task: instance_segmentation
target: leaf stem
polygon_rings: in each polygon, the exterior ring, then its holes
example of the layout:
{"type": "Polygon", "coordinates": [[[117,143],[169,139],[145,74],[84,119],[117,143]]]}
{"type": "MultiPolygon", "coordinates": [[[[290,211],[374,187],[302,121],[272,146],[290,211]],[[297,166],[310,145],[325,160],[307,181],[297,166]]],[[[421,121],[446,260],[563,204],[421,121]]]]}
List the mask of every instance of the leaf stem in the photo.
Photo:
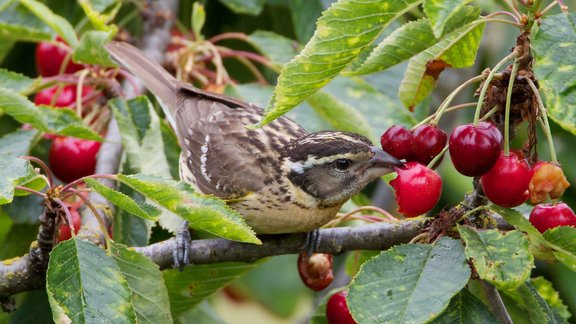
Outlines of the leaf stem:
{"type": "Polygon", "coordinates": [[[504,132],[504,155],[509,156],[510,145],[509,141],[510,125],[510,113],[512,97],[513,88],[519,65],[517,61],[515,61],[512,67],[511,73],[510,74],[510,78],[507,90],[506,99],[505,111],[504,132]]]}
{"type": "Polygon", "coordinates": [[[482,21],[485,22],[491,22],[502,23],[514,26],[520,28],[524,27],[523,26],[522,24],[512,21],[503,19],[489,18],[483,18],[482,21]]]}
{"type": "Polygon", "coordinates": [[[476,212],[488,208],[484,205],[482,205],[468,211],[458,219],[455,223],[459,223],[463,220],[471,215],[476,212]]]}
{"type": "Polygon", "coordinates": [[[493,285],[488,282],[481,280],[481,286],[491,307],[493,312],[496,316],[500,323],[505,324],[514,324],[499,293],[497,289],[493,285]]]}
{"type": "MultiPolygon", "coordinates": [[[[93,204],[90,201],[90,200],[85,197],[78,192],[78,196],[85,204],[91,211],[94,215],[98,222],[105,239],[107,251],[108,253],[111,246],[111,238],[108,232],[108,230],[106,224],[102,218],[100,214],[93,204]]],[[[72,188],[71,189],[71,190],[76,192],[76,189],[72,188]]]]}
{"type": "Polygon", "coordinates": [[[45,198],[47,197],[46,194],[43,193],[39,191],[26,187],[18,185],[14,187],[16,188],[15,189],[26,191],[43,198],[45,198]]]}
{"type": "Polygon", "coordinates": [[[551,162],[558,163],[556,154],[550,127],[549,122],[547,115],[547,110],[544,105],[542,99],[536,86],[533,81],[529,78],[524,78],[527,82],[536,97],[542,116],[541,120],[543,131],[546,137],[549,146],[551,162]]]}
{"type": "Polygon", "coordinates": [[[40,166],[46,175],[48,180],[48,184],[50,188],[54,187],[54,182],[52,173],[49,167],[40,159],[36,157],[32,156],[21,156],[21,158],[27,160],[31,162],[34,162],[40,166]]]}
{"type": "Polygon", "coordinates": [[[91,178],[95,179],[102,178],[110,179],[115,181],[117,180],[117,176],[116,175],[108,174],[94,174],[92,175],[86,176],[75,180],[69,183],[63,187],[61,191],[65,192],[69,190],[75,186],[80,184],[83,183],[85,178],[91,178]]]}
{"type": "Polygon", "coordinates": [[[515,51],[504,58],[494,66],[494,67],[490,72],[487,78],[486,78],[482,87],[480,95],[478,100],[474,118],[474,126],[478,126],[480,115],[481,109],[483,105],[485,96],[491,82],[497,72],[505,63],[514,58],[519,54],[515,51]]]}
{"type": "MultiPolygon", "coordinates": [[[[465,88],[471,84],[480,81],[484,79],[484,75],[478,75],[466,81],[458,87],[451,93],[446,98],[441,104],[434,115],[434,119],[429,123],[432,125],[437,125],[439,122],[443,114],[456,96],[459,93],[465,88]]],[[[422,122],[413,127],[412,129],[416,128],[422,124],[422,122]]]]}

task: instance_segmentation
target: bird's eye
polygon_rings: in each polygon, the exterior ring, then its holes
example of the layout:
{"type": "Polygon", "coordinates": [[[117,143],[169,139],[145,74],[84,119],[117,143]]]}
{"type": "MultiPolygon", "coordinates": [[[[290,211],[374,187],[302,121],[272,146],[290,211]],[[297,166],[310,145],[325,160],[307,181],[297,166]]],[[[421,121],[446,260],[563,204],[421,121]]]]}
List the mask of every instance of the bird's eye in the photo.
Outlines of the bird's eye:
{"type": "Polygon", "coordinates": [[[343,171],[347,170],[350,166],[351,164],[351,160],[347,159],[338,159],[334,161],[335,165],[335,166],[338,170],[343,171]]]}

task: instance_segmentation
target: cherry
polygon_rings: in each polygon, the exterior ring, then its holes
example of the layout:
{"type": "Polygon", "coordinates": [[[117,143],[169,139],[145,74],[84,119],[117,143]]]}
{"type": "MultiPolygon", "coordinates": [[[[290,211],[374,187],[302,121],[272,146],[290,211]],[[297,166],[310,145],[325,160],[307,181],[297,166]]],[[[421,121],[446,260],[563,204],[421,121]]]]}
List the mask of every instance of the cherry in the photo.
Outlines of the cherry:
{"type": "Polygon", "coordinates": [[[489,171],[493,166],[500,154],[502,142],[502,136],[499,130],[492,124],[488,122],[480,122],[477,127],[472,124],[463,125],[456,127],[450,136],[449,141],[449,151],[452,162],[457,171],[464,175],[473,177],[482,175],[489,171]]]}
{"type": "Polygon", "coordinates": [[[70,182],[82,177],[93,174],[95,169],[96,161],[96,156],[102,143],[93,141],[80,139],[71,137],[57,137],[53,142],[50,148],[49,155],[50,166],[56,177],[65,182],[70,182]]]}
{"type": "MultiPolygon", "coordinates": [[[[50,42],[41,42],[37,44],[35,53],[38,72],[41,75],[46,77],[60,74],[61,67],[65,59],[68,54],[67,50],[50,42]]],[[[73,73],[84,68],[83,65],[75,64],[70,59],[63,73],[73,73]]],[[[55,41],[65,44],[65,42],[58,36],[55,41]]]]}
{"type": "Polygon", "coordinates": [[[576,216],[573,210],[565,203],[558,203],[556,204],[542,204],[536,205],[529,216],[529,220],[532,224],[535,227],[542,233],[549,229],[561,226],[569,226],[576,227],[576,216]]]}
{"type": "Polygon", "coordinates": [[[330,285],[333,280],[333,257],[331,254],[321,253],[316,253],[310,254],[306,252],[299,253],[297,264],[298,266],[298,271],[302,281],[307,287],[315,291],[321,291],[330,285]]]}
{"type": "Polygon", "coordinates": [[[565,176],[559,164],[541,161],[534,165],[533,170],[533,175],[530,181],[529,186],[530,199],[533,204],[544,202],[548,199],[548,195],[552,199],[556,199],[562,196],[566,190],[570,185],[565,176]]]}
{"type": "Polygon", "coordinates": [[[329,324],[353,324],[357,322],[351,316],[346,300],[347,291],[343,291],[337,292],[330,297],[327,303],[326,308],[326,316],[329,324]]]}
{"type": "Polygon", "coordinates": [[[530,180],[532,177],[532,171],[528,163],[525,159],[521,160],[513,153],[508,156],[501,154],[492,168],[485,174],[481,178],[481,182],[483,190],[487,198],[496,205],[509,208],[517,206],[525,202],[528,197],[528,188],[530,180]]]}
{"type": "Polygon", "coordinates": [[[429,164],[433,159],[436,156],[440,153],[446,144],[447,140],[447,136],[446,133],[435,125],[422,125],[413,130],[412,150],[415,155],[415,160],[425,165],[429,164]]]}
{"type": "MultiPolygon", "coordinates": [[[[61,242],[69,239],[72,237],[71,232],[71,228],[69,224],[65,223],[60,226],[59,232],[59,236],[58,241],[61,242]]],[[[75,234],[77,234],[81,226],[82,220],[81,222],[81,217],[76,208],[69,208],[72,217],[72,221],[74,226],[74,230],[75,234]]]]}
{"type": "Polygon", "coordinates": [[[402,126],[394,125],[387,130],[381,137],[381,145],[383,150],[390,154],[398,159],[413,160],[414,156],[412,149],[412,145],[413,135],[411,131],[402,126]]]}
{"type": "Polygon", "coordinates": [[[439,175],[431,169],[417,162],[408,162],[404,165],[404,169],[396,168],[398,176],[390,182],[396,193],[396,200],[398,204],[400,213],[407,217],[414,217],[425,213],[429,211],[436,205],[440,198],[442,190],[442,181],[439,175]]]}
{"type": "MultiPolygon", "coordinates": [[[[37,93],[33,102],[37,105],[51,105],[54,95],[59,94],[52,106],[59,107],[67,107],[72,105],[76,102],[77,96],[77,89],[76,85],[63,86],[60,91],[59,88],[61,87],[56,86],[44,89],[37,93]]],[[[84,98],[92,94],[93,88],[89,86],[82,86],[82,97],[84,98]]]]}

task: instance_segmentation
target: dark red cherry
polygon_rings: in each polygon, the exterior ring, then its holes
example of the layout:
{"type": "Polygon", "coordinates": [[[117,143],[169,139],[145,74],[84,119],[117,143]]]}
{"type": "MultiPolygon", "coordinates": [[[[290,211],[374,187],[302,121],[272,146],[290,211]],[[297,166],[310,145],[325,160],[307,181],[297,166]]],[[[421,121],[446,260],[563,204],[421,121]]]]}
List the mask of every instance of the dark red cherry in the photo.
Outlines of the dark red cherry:
{"type": "Polygon", "coordinates": [[[513,152],[508,156],[500,155],[493,167],[485,174],[481,178],[481,184],[486,197],[495,204],[500,206],[510,208],[515,207],[525,202],[529,195],[528,189],[530,180],[532,177],[532,170],[526,160],[519,160],[513,152]]]}
{"type": "Polygon", "coordinates": [[[561,226],[569,226],[576,227],[576,216],[573,210],[565,203],[558,203],[556,204],[540,204],[535,206],[530,215],[529,220],[532,224],[535,227],[542,233],[549,229],[561,226]]]}
{"type": "Polygon", "coordinates": [[[438,173],[427,167],[417,162],[407,162],[403,168],[396,168],[397,177],[389,183],[394,188],[396,195],[396,200],[399,207],[398,211],[406,217],[414,217],[425,213],[431,210],[436,205],[440,198],[442,190],[442,181],[438,173]]]}
{"type": "MultiPolygon", "coordinates": [[[[76,235],[77,234],[82,224],[81,216],[76,208],[69,207],[69,210],[71,214],[74,227],[74,231],[76,235]]],[[[59,236],[58,241],[61,242],[70,239],[72,236],[70,224],[66,223],[60,226],[59,232],[59,236]]]]}
{"type": "Polygon", "coordinates": [[[49,160],[51,169],[57,178],[67,183],[94,173],[96,164],[96,156],[102,143],[93,141],[69,137],[56,137],[52,143],[49,153],[49,160]]]}
{"type": "Polygon", "coordinates": [[[411,131],[402,126],[394,125],[387,130],[381,137],[381,145],[383,150],[390,154],[398,159],[413,160],[414,156],[412,149],[412,142],[413,136],[411,131]]]}
{"type": "Polygon", "coordinates": [[[415,155],[415,160],[425,165],[429,164],[435,156],[439,154],[445,146],[447,141],[447,137],[446,133],[435,125],[422,125],[413,130],[412,150],[415,155]]]}
{"type": "Polygon", "coordinates": [[[352,318],[346,301],[347,291],[341,291],[332,295],[329,299],[326,306],[326,316],[329,324],[354,324],[357,322],[352,318]]]}
{"type": "MultiPolygon", "coordinates": [[[[63,47],[56,45],[50,42],[41,42],[37,44],[35,53],[38,72],[41,76],[52,76],[60,74],[61,67],[69,51],[63,48],[67,46],[63,40],[59,37],[57,37],[56,41],[62,44],[63,47]]],[[[70,59],[63,73],[73,73],[84,68],[84,66],[79,64],[75,64],[70,59]]]]}
{"type": "Polygon", "coordinates": [[[457,171],[464,175],[473,177],[482,175],[490,170],[498,158],[500,154],[502,143],[502,136],[497,127],[488,122],[480,122],[477,127],[472,124],[463,125],[456,127],[450,136],[449,141],[449,151],[452,162],[457,171]]]}

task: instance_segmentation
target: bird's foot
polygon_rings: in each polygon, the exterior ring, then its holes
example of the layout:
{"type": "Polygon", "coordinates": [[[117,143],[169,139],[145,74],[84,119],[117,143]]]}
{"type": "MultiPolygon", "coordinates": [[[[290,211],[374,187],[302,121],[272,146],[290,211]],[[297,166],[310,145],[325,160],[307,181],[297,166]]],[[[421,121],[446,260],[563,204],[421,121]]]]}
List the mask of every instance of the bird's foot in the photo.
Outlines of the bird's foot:
{"type": "Polygon", "coordinates": [[[320,231],[319,229],[315,229],[311,231],[306,233],[305,232],[305,237],[303,245],[302,244],[301,250],[305,252],[310,256],[311,255],[318,249],[321,237],[320,231]]]}
{"type": "Polygon", "coordinates": [[[188,226],[189,225],[188,221],[184,221],[180,229],[176,234],[174,247],[173,252],[174,268],[178,268],[181,273],[185,266],[189,264],[189,258],[190,244],[191,238],[188,226]]]}

